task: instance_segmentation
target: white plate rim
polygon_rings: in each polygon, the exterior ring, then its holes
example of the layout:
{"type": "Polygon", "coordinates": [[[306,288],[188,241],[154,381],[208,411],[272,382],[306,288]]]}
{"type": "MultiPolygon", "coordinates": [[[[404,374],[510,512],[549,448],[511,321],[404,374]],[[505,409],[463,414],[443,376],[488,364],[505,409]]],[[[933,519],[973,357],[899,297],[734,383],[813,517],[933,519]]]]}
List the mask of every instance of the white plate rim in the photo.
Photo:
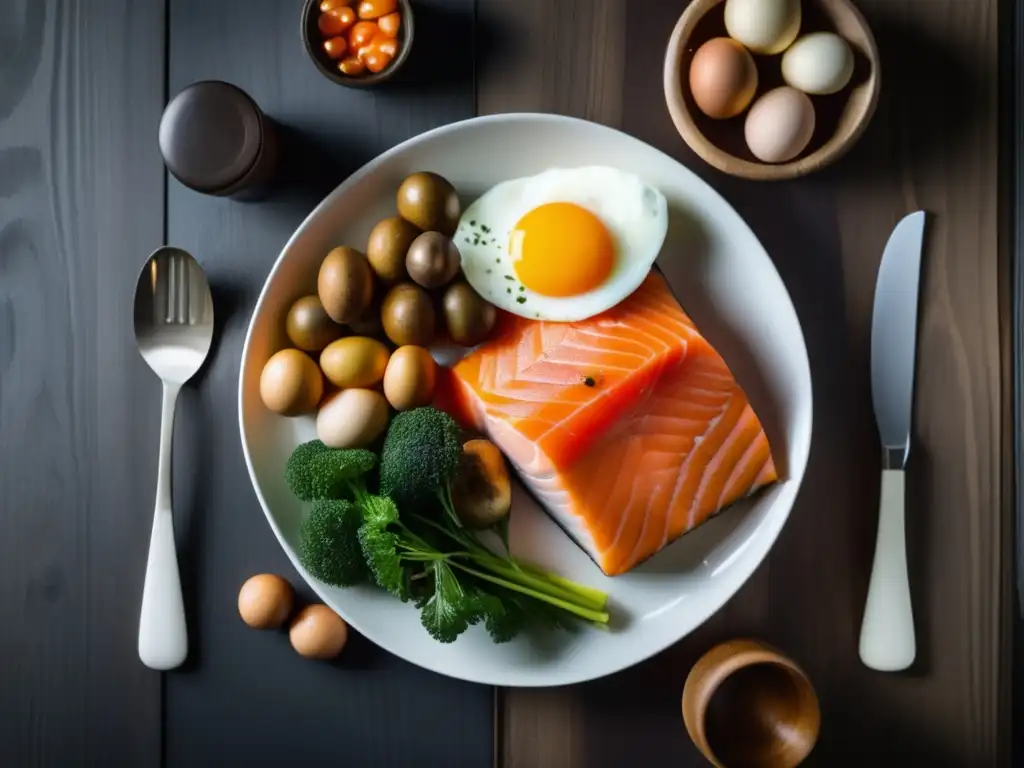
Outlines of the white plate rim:
{"type": "MultiPolygon", "coordinates": [[[[796,319],[803,366],[807,379],[807,433],[813,436],[813,392],[805,336],[790,295],[767,251],[744,219],[720,193],[677,159],[644,141],[613,127],[580,118],[550,113],[530,112],[510,112],[478,116],[442,125],[415,135],[379,154],[347,177],[320,201],[303,220],[282,247],[266,277],[249,319],[240,359],[238,391],[238,412],[240,439],[250,483],[278,543],[298,573],[303,574],[304,570],[283,535],[256,480],[256,473],[247,442],[244,415],[245,365],[255,324],[274,278],[294,242],[299,239],[310,223],[349,189],[384,166],[391,158],[420,143],[451,132],[465,129],[469,125],[496,122],[538,122],[553,121],[599,128],[617,136],[619,140],[639,144],[693,177],[705,188],[706,194],[731,211],[766,255],[771,276],[780,284],[788,309],[796,319]]],[[[771,520],[764,521],[753,545],[757,548],[751,568],[716,606],[700,609],[689,630],[616,663],[612,663],[598,671],[591,669],[573,674],[549,675],[544,681],[531,679],[524,681],[504,672],[500,674],[473,674],[479,668],[464,671],[422,660],[410,660],[385,637],[371,636],[361,630],[358,621],[337,605],[316,580],[304,579],[316,595],[335,611],[355,630],[386,651],[414,665],[445,676],[469,682],[500,687],[540,688],[572,685],[606,677],[637,665],[659,654],[696,630],[726,605],[758,569],[773,547],[797,500],[806,472],[811,442],[810,437],[796,458],[801,468],[799,476],[785,481],[792,486],[792,500],[784,515],[773,524],[771,520]]]]}

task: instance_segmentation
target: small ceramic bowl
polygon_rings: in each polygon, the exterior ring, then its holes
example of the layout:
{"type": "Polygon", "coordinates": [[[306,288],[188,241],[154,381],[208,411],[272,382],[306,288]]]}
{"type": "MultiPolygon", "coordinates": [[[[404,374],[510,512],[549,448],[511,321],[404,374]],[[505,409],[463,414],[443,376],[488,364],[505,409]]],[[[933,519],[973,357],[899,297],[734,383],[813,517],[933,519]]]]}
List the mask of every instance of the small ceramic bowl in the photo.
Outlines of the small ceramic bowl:
{"type": "Polygon", "coordinates": [[[340,72],[337,67],[338,62],[327,56],[323,48],[324,39],[318,27],[318,18],[320,14],[320,0],[305,0],[301,18],[301,33],[305,49],[316,67],[327,78],[340,85],[356,88],[369,88],[390,80],[402,67],[408,58],[414,41],[414,17],[410,0],[399,0],[399,10],[401,14],[401,25],[398,36],[400,47],[397,54],[389,65],[379,73],[366,73],[358,77],[348,76],[340,72]]]}
{"type": "MultiPolygon", "coordinates": [[[[696,50],[709,39],[727,35],[724,23],[724,0],[694,0],[679,18],[668,43],[664,65],[664,92],[671,118],[685,142],[707,163],[730,175],[757,180],[775,180],[795,178],[822,168],[840,158],[860,137],[875,111],[880,87],[879,56],[874,38],[863,17],[850,0],[803,0],[800,36],[814,31],[833,31],[846,39],[854,51],[855,67],[851,82],[838,93],[827,96],[811,96],[816,115],[815,130],[808,147],[794,159],[785,163],[769,164],[756,159],[746,146],[744,135],[745,111],[739,116],[723,120],[710,119],[697,108],[689,88],[689,65],[696,50]]],[[[759,78],[756,99],[769,90],[784,84],[781,73],[781,53],[773,56],[755,55],[759,78]]]]}
{"type": "Polygon", "coordinates": [[[720,768],[743,766],[750,768],[795,768],[810,754],[818,737],[821,716],[817,696],[807,676],[797,664],[777,650],[759,641],[742,639],[725,642],[711,649],[694,665],[685,683],[682,700],[683,717],[689,735],[708,761],[720,768]]]}

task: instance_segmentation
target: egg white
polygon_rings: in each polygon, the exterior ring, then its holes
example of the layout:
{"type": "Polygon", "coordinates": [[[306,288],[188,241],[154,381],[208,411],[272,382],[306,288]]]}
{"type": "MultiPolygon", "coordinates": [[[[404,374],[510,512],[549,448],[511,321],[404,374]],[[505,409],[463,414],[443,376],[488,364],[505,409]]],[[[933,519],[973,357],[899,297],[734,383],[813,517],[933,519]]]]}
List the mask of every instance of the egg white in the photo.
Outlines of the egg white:
{"type": "Polygon", "coordinates": [[[623,300],[639,287],[650,270],[665,240],[668,224],[667,200],[663,194],[634,175],[603,165],[574,168],[551,168],[533,176],[508,180],[492,187],[466,208],[460,220],[454,239],[461,254],[462,270],[468,282],[485,300],[510,313],[533,319],[568,322],[586,319],[609,309],[623,300]],[[601,286],[585,293],[569,297],[554,297],[538,294],[522,284],[517,278],[509,252],[509,237],[517,222],[528,212],[542,204],[568,201],[587,209],[601,220],[611,235],[615,250],[614,267],[601,286]]]}

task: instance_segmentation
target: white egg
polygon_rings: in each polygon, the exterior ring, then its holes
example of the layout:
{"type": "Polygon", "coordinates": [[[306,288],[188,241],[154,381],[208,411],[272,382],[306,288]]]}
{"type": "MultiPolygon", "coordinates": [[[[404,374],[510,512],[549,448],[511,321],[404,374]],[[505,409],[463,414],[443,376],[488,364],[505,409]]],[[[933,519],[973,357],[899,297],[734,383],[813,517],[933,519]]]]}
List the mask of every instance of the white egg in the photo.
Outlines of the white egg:
{"type": "Polygon", "coordinates": [[[800,37],[783,55],[781,63],[782,74],[788,85],[810,94],[823,95],[837,93],[849,82],[854,70],[854,59],[852,51],[846,40],[832,32],[817,32],[800,37]]]}
{"type": "Polygon", "coordinates": [[[724,22],[729,36],[742,44],[755,53],[764,54],[776,54],[786,49],[796,38],[800,28],[802,15],[800,0],[726,0],[724,12],[724,22]]]}
{"type": "Polygon", "coordinates": [[[744,131],[746,142],[753,155],[763,162],[770,163],[788,162],[804,151],[813,136],[816,121],[814,107],[809,97],[803,92],[787,86],[780,86],[764,94],[752,105],[745,120],[744,131]]]}
{"type": "Polygon", "coordinates": [[[532,176],[508,180],[489,189],[464,210],[455,235],[463,273],[474,290],[495,306],[522,317],[567,322],[581,320],[610,309],[636,290],[648,274],[664,242],[669,222],[666,196],[637,177],[604,165],[573,168],[552,168],[532,176]]]}

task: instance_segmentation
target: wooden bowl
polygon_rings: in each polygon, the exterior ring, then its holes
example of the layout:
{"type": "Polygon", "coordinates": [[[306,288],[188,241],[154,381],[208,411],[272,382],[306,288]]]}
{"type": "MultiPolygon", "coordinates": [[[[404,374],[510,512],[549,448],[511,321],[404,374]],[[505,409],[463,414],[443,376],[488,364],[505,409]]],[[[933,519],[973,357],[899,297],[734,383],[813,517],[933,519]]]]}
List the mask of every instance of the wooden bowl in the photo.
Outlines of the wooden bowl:
{"type": "Polygon", "coordinates": [[[337,68],[337,62],[328,57],[323,49],[324,40],[317,23],[320,12],[319,8],[320,0],[305,0],[301,18],[301,33],[305,49],[316,67],[325,77],[340,85],[356,88],[369,88],[390,80],[402,67],[408,58],[414,41],[414,19],[412,6],[409,0],[399,0],[399,10],[401,14],[401,26],[398,36],[400,48],[397,54],[389,65],[379,73],[368,73],[358,77],[344,75],[337,68]]]}
{"type": "Polygon", "coordinates": [[[800,764],[813,750],[820,728],[820,712],[818,700],[810,681],[797,664],[775,649],[759,641],[741,639],[725,642],[711,649],[694,666],[686,679],[682,699],[682,714],[690,737],[708,760],[720,768],[792,768],[800,764]]]}
{"type": "MultiPolygon", "coordinates": [[[[713,37],[726,36],[723,0],[694,0],[681,15],[669,40],[664,63],[664,92],[671,118],[685,142],[706,162],[730,175],[757,180],[778,180],[798,177],[822,168],[840,158],[860,137],[874,113],[880,88],[879,56],[874,38],[862,15],[849,0],[803,0],[800,36],[810,32],[826,30],[836,32],[849,42],[854,52],[855,68],[851,83],[835,95],[811,97],[816,115],[815,132],[807,148],[792,161],[772,165],[757,160],[746,146],[743,129],[746,113],[722,121],[709,118],[697,108],[689,89],[689,66],[696,49],[713,37]]],[[[773,56],[754,55],[759,77],[756,99],[769,90],[784,84],[781,74],[781,53],[773,56]]]]}

